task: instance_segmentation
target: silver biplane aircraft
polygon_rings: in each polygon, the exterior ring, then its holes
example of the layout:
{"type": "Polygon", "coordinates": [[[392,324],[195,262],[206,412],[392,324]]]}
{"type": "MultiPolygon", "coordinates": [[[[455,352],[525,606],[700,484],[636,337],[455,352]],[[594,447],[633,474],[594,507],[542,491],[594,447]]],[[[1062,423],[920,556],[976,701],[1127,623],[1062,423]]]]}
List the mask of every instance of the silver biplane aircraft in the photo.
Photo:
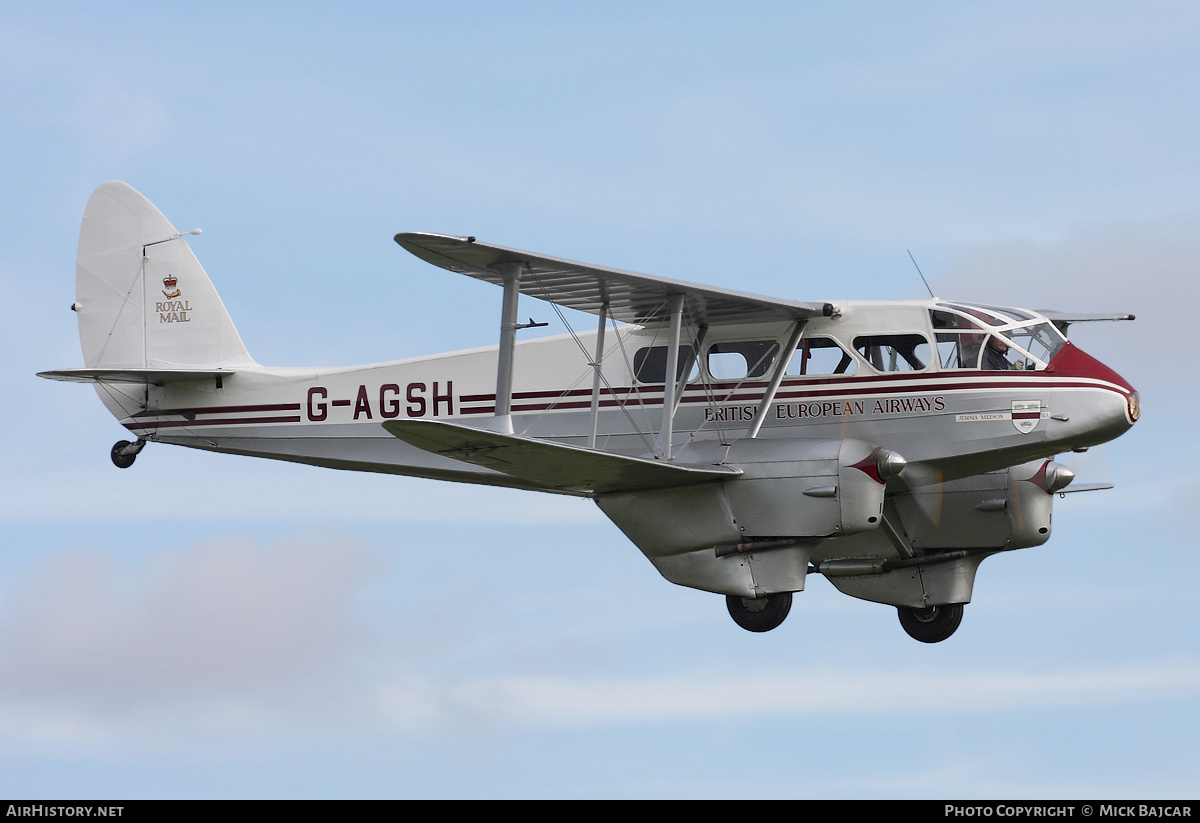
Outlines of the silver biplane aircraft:
{"type": "Polygon", "coordinates": [[[396,243],[428,263],[503,287],[499,346],[350,368],[263,368],[250,357],[209,279],[181,234],[147,199],[123,182],[108,182],[94,192],[84,213],[78,249],[76,303],[85,368],[41,373],[44,378],[92,383],[103,403],[136,438],[112,446],[113,463],[128,468],[148,441],[311,464],[590,497],[668,581],[724,595],[735,623],[756,633],[777,627],[813,571],[850,596],[897,607],[902,627],[919,642],[940,642],[957,630],[981,560],[995,553],[1044,544],[1051,534],[1051,502],[1074,478],[1053,456],[1112,440],[1139,419],[1139,395],[1123,378],[1067,341],[1071,322],[1133,317],[1066,315],[931,299],[906,302],[792,302],[582,264],[457,237],[422,233],[397,234],[396,243]],[[594,331],[516,342],[521,294],[596,315],[594,331]]]}

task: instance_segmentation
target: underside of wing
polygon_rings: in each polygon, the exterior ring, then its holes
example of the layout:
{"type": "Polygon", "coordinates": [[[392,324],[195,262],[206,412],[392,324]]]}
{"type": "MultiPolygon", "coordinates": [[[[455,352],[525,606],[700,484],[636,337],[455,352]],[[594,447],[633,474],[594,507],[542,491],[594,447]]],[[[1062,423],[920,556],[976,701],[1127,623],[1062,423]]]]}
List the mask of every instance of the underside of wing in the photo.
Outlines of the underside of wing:
{"type": "Polygon", "coordinates": [[[490,469],[549,490],[591,493],[634,491],[690,485],[732,478],[742,474],[739,469],[721,466],[686,466],[644,458],[620,455],[517,436],[498,433],[440,421],[415,419],[385,422],[383,426],[390,434],[424,451],[490,469]]]}
{"type": "Polygon", "coordinates": [[[168,383],[191,382],[224,377],[234,374],[234,369],[203,370],[193,369],[124,369],[86,368],[42,372],[37,375],[47,379],[71,382],[96,383],[123,383],[161,385],[168,383]]]}
{"type": "Polygon", "coordinates": [[[516,263],[522,264],[520,293],[581,311],[597,314],[606,306],[610,317],[622,322],[647,326],[666,322],[668,297],[685,295],[685,313],[695,325],[790,321],[831,314],[834,307],[829,303],[787,301],[575,262],[479,242],[472,238],[423,233],[402,233],[395,236],[396,242],[419,258],[440,267],[499,285],[503,284],[502,267],[516,263]]]}

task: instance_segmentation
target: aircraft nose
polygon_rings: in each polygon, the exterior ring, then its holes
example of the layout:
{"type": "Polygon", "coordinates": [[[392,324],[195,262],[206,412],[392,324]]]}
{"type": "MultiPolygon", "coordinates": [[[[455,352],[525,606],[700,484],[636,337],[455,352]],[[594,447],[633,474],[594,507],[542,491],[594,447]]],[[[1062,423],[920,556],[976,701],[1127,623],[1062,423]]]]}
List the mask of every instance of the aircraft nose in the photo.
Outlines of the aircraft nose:
{"type": "Polygon", "coordinates": [[[1126,427],[1130,427],[1139,419],[1141,411],[1140,395],[1128,382],[1113,370],[1068,342],[1053,359],[1047,370],[1063,376],[1087,378],[1094,386],[1106,388],[1124,398],[1123,407],[1126,427]]]}

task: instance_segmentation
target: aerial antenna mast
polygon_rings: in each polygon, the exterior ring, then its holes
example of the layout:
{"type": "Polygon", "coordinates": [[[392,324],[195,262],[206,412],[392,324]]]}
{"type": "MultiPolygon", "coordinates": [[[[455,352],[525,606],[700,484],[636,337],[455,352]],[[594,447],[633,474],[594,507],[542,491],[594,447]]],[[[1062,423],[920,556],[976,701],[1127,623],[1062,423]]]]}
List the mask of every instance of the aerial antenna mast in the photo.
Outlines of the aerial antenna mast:
{"type": "Polygon", "coordinates": [[[917,270],[931,298],[932,299],[936,299],[927,281],[914,258],[910,250],[906,250],[909,256],[917,270]]]}

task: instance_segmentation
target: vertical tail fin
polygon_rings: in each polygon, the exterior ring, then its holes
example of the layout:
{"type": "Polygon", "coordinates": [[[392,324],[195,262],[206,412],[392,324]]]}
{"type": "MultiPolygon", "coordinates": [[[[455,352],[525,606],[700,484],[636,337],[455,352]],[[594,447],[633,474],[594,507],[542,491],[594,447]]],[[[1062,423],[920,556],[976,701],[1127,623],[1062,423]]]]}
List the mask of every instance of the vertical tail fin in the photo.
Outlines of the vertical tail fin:
{"type": "Polygon", "coordinates": [[[254,365],[217,293],[187,243],[166,217],[145,197],[122,181],[102,183],[91,195],[83,217],[77,255],[76,309],[85,364],[89,369],[165,369],[230,367],[254,365]]]}

